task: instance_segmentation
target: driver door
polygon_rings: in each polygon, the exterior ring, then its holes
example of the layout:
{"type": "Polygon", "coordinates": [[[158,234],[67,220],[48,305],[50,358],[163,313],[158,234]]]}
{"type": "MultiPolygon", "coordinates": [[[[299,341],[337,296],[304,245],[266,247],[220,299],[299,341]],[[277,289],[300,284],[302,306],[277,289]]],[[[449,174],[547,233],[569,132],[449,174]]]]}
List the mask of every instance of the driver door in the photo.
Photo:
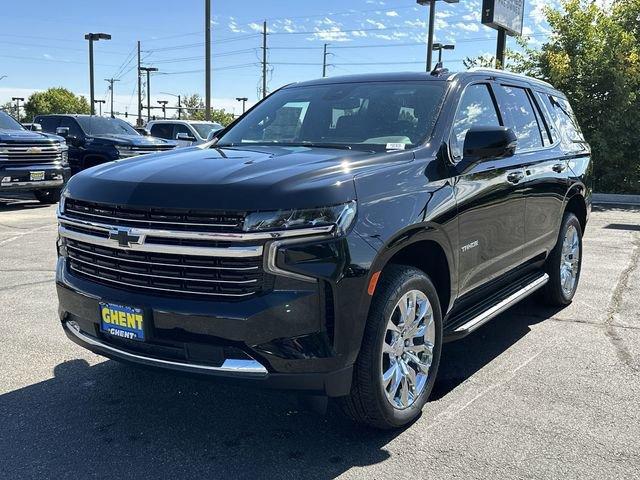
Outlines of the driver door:
{"type": "MultiPolygon", "coordinates": [[[[459,243],[458,247],[459,265],[459,294],[463,295],[507,272],[522,262],[525,230],[524,170],[517,156],[497,159],[488,159],[454,178],[453,182],[458,211],[459,243]]],[[[462,159],[464,140],[467,131],[472,127],[503,126],[504,122],[499,111],[491,83],[484,82],[467,85],[461,96],[453,122],[450,139],[450,149],[455,163],[462,159]]]]}

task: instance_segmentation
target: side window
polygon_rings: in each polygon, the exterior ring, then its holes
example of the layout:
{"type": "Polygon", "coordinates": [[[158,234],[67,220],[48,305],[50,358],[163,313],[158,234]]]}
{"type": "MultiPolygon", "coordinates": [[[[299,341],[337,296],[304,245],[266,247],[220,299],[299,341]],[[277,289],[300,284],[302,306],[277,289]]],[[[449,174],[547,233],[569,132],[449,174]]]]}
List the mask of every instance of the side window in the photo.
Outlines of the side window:
{"type": "Polygon", "coordinates": [[[538,121],[526,89],[512,86],[501,85],[503,94],[504,104],[500,107],[505,113],[507,126],[513,130],[517,137],[518,141],[517,150],[525,150],[543,147],[541,131],[538,121]]]}
{"type": "Polygon", "coordinates": [[[45,117],[36,118],[36,123],[40,123],[44,132],[51,133],[55,134],[56,128],[59,126],[60,120],[58,117],[53,117],[49,116],[45,117]]]}
{"type": "Polygon", "coordinates": [[[560,138],[564,150],[570,152],[575,152],[584,150],[584,138],[578,124],[574,114],[569,103],[566,99],[550,95],[542,95],[544,103],[550,111],[560,132],[560,138]]]}
{"type": "Polygon", "coordinates": [[[535,92],[535,100],[542,114],[545,123],[547,128],[548,139],[551,145],[558,139],[559,134],[556,129],[554,122],[553,117],[549,110],[548,101],[546,104],[544,98],[546,95],[540,92],[535,92]]]}
{"type": "Polygon", "coordinates": [[[453,122],[451,142],[451,148],[454,159],[457,160],[462,157],[464,141],[467,132],[471,127],[500,126],[500,120],[496,111],[493,99],[487,84],[474,84],[467,87],[464,91],[453,122]]]}
{"type": "Polygon", "coordinates": [[[182,124],[175,124],[175,128],[173,134],[173,138],[176,139],[178,134],[183,133],[185,133],[189,135],[189,136],[193,136],[193,134],[190,129],[186,126],[182,124]]]}
{"type": "Polygon", "coordinates": [[[154,124],[151,129],[150,132],[151,135],[157,137],[170,140],[173,139],[173,124],[154,124]]]}
{"type": "Polygon", "coordinates": [[[61,127],[69,127],[69,135],[73,137],[80,138],[84,136],[82,131],[78,124],[74,119],[66,117],[61,117],[60,122],[58,126],[61,127]]]}

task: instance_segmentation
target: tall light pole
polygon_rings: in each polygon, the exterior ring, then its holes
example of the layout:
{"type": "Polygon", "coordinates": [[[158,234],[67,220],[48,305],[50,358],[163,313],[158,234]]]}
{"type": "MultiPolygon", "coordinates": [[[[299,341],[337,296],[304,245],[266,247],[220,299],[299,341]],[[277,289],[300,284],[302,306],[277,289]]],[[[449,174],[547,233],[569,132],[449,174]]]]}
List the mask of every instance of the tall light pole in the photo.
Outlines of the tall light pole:
{"type": "Polygon", "coordinates": [[[208,122],[211,118],[211,0],[205,0],[205,118],[208,122]]]}
{"type": "Polygon", "coordinates": [[[109,79],[105,79],[105,81],[109,83],[110,99],[110,104],[111,118],[114,118],[114,82],[120,81],[119,79],[111,78],[109,79]]]}
{"type": "Polygon", "coordinates": [[[242,102],[242,113],[244,114],[246,111],[246,103],[248,100],[248,98],[246,97],[237,97],[236,99],[238,102],[242,102]]]}
{"type": "Polygon", "coordinates": [[[24,98],[22,97],[12,97],[12,100],[16,102],[16,113],[17,121],[20,122],[20,101],[24,101],[24,98]]]}
{"type": "Polygon", "coordinates": [[[438,51],[438,63],[442,63],[442,51],[445,50],[454,50],[456,45],[450,44],[434,43],[432,47],[434,51],[438,51]]]}
{"type": "MultiPolygon", "coordinates": [[[[427,44],[427,48],[426,71],[429,72],[432,70],[432,63],[433,41],[434,34],[435,16],[435,4],[437,0],[417,0],[417,3],[424,6],[429,4],[429,18],[428,27],[427,44]]],[[[459,3],[459,0],[443,0],[447,3],[459,3]]]]}
{"type": "Polygon", "coordinates": [[[99,104],[99,116],[102,116],[102,105],[107,102],[104,100],[94,100],[94,103],[99,104]]]}
{"type": "Polygon", "coordinates": [[[147,122],[151,121],[151,113],[150,96],[151,98],[150,89],[150,72],[157,72],[159,68],[153,67],[140,67],[140,71],[146,71],[147,83],[146,87],[147,93],[147,122]]]}
{"type": "Polygon", "coordinates": [[[95,115],[94,99],[95,101],[94,88],[94,71],[93,48],[93,42],[101,40],[111,40],[111,34],[99,33],[90,33],[86,34],[84,38],[89,41],[89,58],[90,80],[90,103],[91,115],[95,115]]]}
{"type": "Polygon", "coordinates": [[[163,118],[164,119],[166,120],[166,106],[169,102],[166,100],[159,100],[156,102],[162,106],[163,118]]]}
{"type": "Polygon", "coordinates": [[[168,95],[178,98],[177,99],[178,115],[178,119],[181,119],[181,95],[178,95],[166,92],[160,92],[161,94],[168,95]]]}

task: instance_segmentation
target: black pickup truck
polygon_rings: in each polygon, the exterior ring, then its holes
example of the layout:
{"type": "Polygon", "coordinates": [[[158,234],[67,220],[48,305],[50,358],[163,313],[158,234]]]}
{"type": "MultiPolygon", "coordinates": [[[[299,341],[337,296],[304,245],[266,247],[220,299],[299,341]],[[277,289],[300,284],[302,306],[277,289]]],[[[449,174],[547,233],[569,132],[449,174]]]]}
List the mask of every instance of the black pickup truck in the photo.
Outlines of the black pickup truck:
{"type": "Polygon", "coordinates": [[[177,147],[177,142],[141,135],[131,126],[121,119],[84,115],[39,115],[35,117],[34,122],[41,125],[43,131],[59,135],[65,138],[69,147],[69,163],[74,174],[86,168],[123,158],[171,150],[177,147]]]}
{"type": "Polygon", "coordinates": [[[237,379],[323,398],[333,397],[346,413],[359,422],[381,428],[401,427],[417,417],[430,395],[437,374],[442,344],[469,334],[517,302],[537,291],[541,300],[559,306],[571,303],[580,279],[582,236],[591,210],[590,153],[565,96],[545,82],[501,71],[477,70],[454,74],[438,69],[431,73],[382,74],[341,77],[293,84],[275,92],[218,135],[217,142],[200,148],[154,155],[93,168],[70,179],[59,208],[57,286],[63,330],[74,342],[112,359],[182,372],[237,379]]]}
{"type": "Polygon", "coordinates": [[[63,138],[27,130],[10,116],[4,112],[0,112],[0,193],[12,191],[31,191],[41,203],[54,203],[58,201],[62,188],[70,176],[70,171],[68,163],[68,149],[63,138]]]}

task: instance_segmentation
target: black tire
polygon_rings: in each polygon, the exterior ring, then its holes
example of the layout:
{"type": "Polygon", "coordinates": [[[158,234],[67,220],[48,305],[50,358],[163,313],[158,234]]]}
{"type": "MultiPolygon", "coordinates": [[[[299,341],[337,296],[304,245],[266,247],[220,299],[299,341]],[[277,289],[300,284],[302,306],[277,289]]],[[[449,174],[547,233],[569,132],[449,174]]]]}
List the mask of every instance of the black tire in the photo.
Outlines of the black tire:
{"type": "Polygon", "coordinates": [[[35,190],[34,194],[36,198],[40,203],[47,204],[54,204],[58,202],[60,198],[61,189],[49,189],[45,190],[35,190]]]}
{"type": "Polygon", "coordinates": [[[358,423],[380,429],[390,429],[403,427],[418,418],[432,391],[438,369],[442,345],[442,316],[436,289],[427,275],[416,268],[399,265],[389,265],[383,272],[378,284],[372,303],[363,338],[361,349],[354,368],[354,375],[351,391],[349,396],[338,399],[338,404],[346,415],[358,423]],[[433,310],[435,337],[432,362],[424,389],[409,407],[402,409],[394,408],[386,397],[381,378],[382,370],[381,352],[387,329],[387,323],[401,297],[410,290],[419,290],[425,294],[433,310]]]}
{"type": "Polygon", "coordinates": [[[561,307],[570,304],[576,292],[579,282],[581,270],[582,258],[582,227],[577,217],[572,212],[568,212],[564,215],[556,245],[547,259],[545,266],[545,270],[549,276],[549,280],[542,292],[544,300],[548,305],[561,307]],[[563,243],[568,230],[573,227],[577,233],[579,254],[577,265],[577,272],[574,284],[570,291],[563,290],[561,275],[561,265],[563,261],[563,243]]]}

